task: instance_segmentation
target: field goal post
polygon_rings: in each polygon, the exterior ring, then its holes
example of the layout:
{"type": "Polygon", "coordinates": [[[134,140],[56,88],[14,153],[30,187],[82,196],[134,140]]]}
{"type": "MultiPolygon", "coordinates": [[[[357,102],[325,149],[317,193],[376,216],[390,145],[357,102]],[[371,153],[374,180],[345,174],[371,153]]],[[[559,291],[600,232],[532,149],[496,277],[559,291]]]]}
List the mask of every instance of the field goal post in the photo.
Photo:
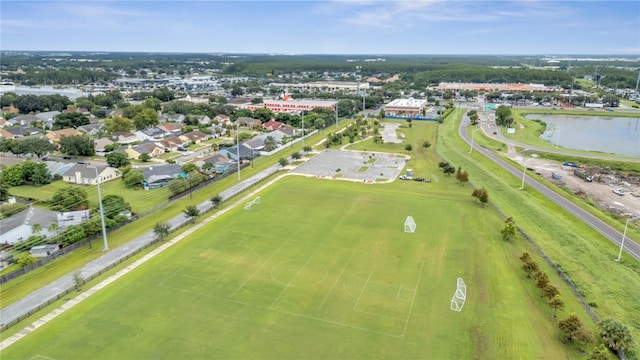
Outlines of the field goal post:
{"type": "Polygon", "coordinates": [[[457,278],[456,290],[452,298],[451,303],[451,310],[459,312],[462,311],[464,305],[466,300],[466,285],[462,278],[457,278]]]}
{"type": "Polygon", "coordinates": [[[416,228],[416,225],[415,221],[412,216],[407,216],[407,217],[404,223],[404,232],[409,233],[414,233],[416,228]]]}
{"type": "Polygon", "coordinates": [[[254,199],[248,202],[244,205],[244,209],[247,210],[251,210],[252,206],[256,204],[260,204],[260,196],[259,196],[254,199]]]}

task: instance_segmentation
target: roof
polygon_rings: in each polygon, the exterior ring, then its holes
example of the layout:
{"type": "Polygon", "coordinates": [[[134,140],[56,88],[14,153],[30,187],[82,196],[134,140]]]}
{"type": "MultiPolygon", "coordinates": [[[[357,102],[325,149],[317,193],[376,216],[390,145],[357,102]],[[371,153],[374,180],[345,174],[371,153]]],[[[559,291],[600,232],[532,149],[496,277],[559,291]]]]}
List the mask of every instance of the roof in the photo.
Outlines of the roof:
{"type": "Polygon", "coordinates": [[[261,120],[247,117],[238,117],[236,121],[236,123],[243,124],[241,123],[248,124],[255,124],[261,122],[259,121],[261,120]]]}
{"type": "Polygon", "coordinates": [[[410,98],[408,99],[396,99],[385,105],[385,109],[387,107],[395,107],[416,108],[420,108],[426,105],[426,100],[423,100],[410,98]]]}
{"type": "Polygon", "coordinates": [[[92,123],[85,125],[80,126],[76,129],[81,130],[87,132],[87,133],[90,132],[95,129],[99,129],[103,127],[104,125],[105,124],[99,122],[97,123],[92,123]]]}
{"type": "Polygon", "coordinates": [[[51,223],[57,223],[57,216],[55,212],[34,207],[30,207],[30,208],[4,219],[0,220],[0,234],[4,234],[22,225],[26,225],[31,226],[37,223],[45,230],[51,223]]]}
{"type": "Polygon", "coordinates": [[[201,161],[205,163],[213,163],[211,164],[219,163],[230,162],[231,160],[227,157],[220,153],[215,153],[215,154],[209,157],[202,159],[201,161]]]}
{"type": "MultiPolygon", "coordinates": [[[[243,144],[240,144],[239,150],[241,159],[242,158],[251,158],[252,154],[252,150],[243,144]]],[[[238,152],[238,147],[234,145],[234,146],[224,149],[223,150],[231,156],[232,155],[236,156],[238,152]]]]}
{"type": "Polygon", "coordinates": [[[49,172],[52,176],[56,175],[56,174],[61,176],[72,167],[76,164],[70,163],[64,163],[53,161],[45,161],[45,163],[49,172]]]}
{"type": "Polygon", "coordinates": [[[89,167],[85,165],[79,164],[75,164],[65,172],[62,176],[75,176],[76,172],[80,172],[81,178],[96,179],[96,167],[100,175],[107,167],[103,166],[89,167]]]}
{"type": "Polygon", "coordinates": [[[161,148],[153,142],[145,142],[138,145],[132,147],[136,152],[141,153],[147,153],[147,154],[152,152],[157,148],[161,148]]]}
{"type": "Polygon", "coordinates": [[[153,176],[157,177],[160,176],[165,176],[176,177],[181,175],[184,173],[181,166],[176,164],[167,164],[165,165],[141,168],[143,172],[145,179],[148,179],[153,176]]]}
{"type": "Polygon", "coordinates": [[[282,126],[283,125],[284,125],[283,123],[272,119],[267,122],[262,124],[263,127],[273,129],[271,130],[276,130],[282,126]]]}
{"type": "Polygon", "coordinates": [[[46,120],[53,119],[55,116],[60,114],[62,112],[58,111],[48,111],[46,112],[41,112],[35,115],[35,116],[41,120],[46,120]]]}
{"type": "Polygon", "coordinates": [[[166,133],[164,130],[157,127],[152,127],[154,128],[150,128],[143,130],[141,130],[142,133],[148,136],[152,136],[163,135],[166,133]]]}

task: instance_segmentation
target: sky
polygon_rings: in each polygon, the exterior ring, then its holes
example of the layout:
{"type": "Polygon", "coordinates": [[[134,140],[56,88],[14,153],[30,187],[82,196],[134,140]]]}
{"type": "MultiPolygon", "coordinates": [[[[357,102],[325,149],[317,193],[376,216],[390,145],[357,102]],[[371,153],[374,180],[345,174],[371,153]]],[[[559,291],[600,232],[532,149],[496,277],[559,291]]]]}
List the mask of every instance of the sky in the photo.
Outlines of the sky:
{"type": "Polygon", "coordinates": [[[326,54],[479,54],[497,55],[612,54],[640,57],[640,1],[536,0],[460,1],[452,0],[414,1],[372,0],[312,1],[117,1],[55,1],[1,0],[0,5],[0,50],[90,51],[227,53],[326,54]]]}

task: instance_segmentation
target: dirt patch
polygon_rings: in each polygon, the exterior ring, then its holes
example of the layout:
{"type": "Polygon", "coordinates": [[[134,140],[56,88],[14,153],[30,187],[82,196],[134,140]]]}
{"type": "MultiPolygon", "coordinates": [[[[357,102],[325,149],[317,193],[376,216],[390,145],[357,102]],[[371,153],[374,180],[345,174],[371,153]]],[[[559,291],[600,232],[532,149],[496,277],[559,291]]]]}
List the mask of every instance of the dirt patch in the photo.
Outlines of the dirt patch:
{"type": "Polygon", "coordinates": [[[514,155],[510,157],[522,165],[525,160],[527,169],[540,175],[559,186],[567,188],[577,196],[590,202],[599,208],[616,215],[640,215],[640,178],[612,170],[607,168],[587,167],[583,169],[587,175],[593,177],[593,182],[588,182],[574,174],[576,168],[571,166],[565,166],[560,162],[538,158],[525,158],[519,155],[514,155]],[[616,195],[612,189],[621,189],[625,192],[624,196],[616,195]],[[561,175],[561,179],[554,179],[552,174],[561,175]]]}

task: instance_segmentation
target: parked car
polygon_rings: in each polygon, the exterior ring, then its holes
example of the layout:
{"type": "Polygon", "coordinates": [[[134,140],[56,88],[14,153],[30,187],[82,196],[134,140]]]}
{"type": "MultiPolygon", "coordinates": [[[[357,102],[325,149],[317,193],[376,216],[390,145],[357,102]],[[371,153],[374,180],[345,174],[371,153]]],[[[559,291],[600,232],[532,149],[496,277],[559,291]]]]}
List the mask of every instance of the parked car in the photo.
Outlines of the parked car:
{"type": "Polygon", "coordinates": [[[612,188],[612,192],[617,195],[622,196],[626,195],[625,194],[624,190],[618,188],[614,188],[613,190],[612,188]]]}

